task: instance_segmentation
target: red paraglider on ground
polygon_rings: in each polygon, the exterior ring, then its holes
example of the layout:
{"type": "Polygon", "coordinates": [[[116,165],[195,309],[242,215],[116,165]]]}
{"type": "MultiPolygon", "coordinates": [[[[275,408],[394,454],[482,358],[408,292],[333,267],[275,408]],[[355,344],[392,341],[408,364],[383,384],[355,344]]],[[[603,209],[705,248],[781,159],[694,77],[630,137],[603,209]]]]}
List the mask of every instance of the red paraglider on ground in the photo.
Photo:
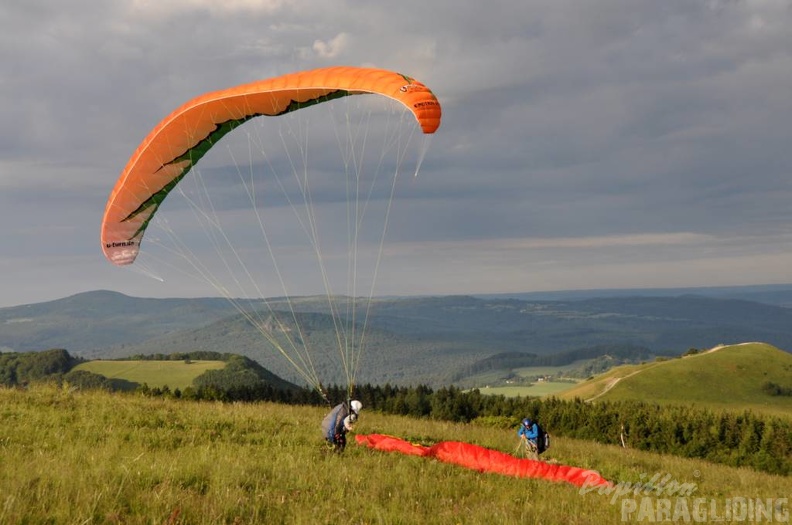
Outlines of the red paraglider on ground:
{"type": "Polygon", "coordinates": [[[396,437],[379,434],[355,435],[356,443],[377,450],[434,458],[441,461],[480,471],[525,478],[535,478],[558,482],[565,482],[581,487],[607,486],[612,484],[595,471],[559,464],[552,464],[530,459],[520,459],[506,453],[463,442],[445,441],[429,446],[414,444],[396,437]]]}

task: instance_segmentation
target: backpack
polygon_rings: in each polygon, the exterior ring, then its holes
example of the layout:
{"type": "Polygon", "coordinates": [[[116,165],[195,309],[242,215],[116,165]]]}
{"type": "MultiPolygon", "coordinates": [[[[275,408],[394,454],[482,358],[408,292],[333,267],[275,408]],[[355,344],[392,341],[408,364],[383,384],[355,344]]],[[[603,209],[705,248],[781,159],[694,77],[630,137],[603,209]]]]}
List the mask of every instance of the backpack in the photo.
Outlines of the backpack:
{"type": "Polygon", "coordinates": [[[550,447],[550,435],[544,431],[544,429],[536,422],[537,428],[537,451],[540,455],[550,447]]]}
{"type": "Polygon", "coordinates": [[[334,438],[339,423],[339,419],[341,412],[346,412],[344,404],[338,404],[323,418],[321,425],[322,432],[325,439],[332,441],[334,438]]]}

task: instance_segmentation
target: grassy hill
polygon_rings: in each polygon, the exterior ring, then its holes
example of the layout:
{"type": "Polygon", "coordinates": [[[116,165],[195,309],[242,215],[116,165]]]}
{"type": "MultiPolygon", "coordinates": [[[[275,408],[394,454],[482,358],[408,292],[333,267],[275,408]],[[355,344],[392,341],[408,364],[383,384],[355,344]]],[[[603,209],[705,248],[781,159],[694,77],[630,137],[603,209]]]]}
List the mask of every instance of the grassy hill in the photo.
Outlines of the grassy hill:
{"type": "Polygon", "coordinates": [[[770,396],[761,388],[767,381],[792,387],[792,355],[767,344],[759,343],[744,343],[735,345],[720,346],[708,351],[679,358],[635,365],[624,365],[596,377],[560,394],[559,398],[568,399],[580,398],[590,400],[642,400],[660,403],[691,404],[721,408],[751,409],[766,412],[785,414],[792,414],[792,396],[770,396]]]}
{"type": "MultiPolygon", "coordinates": [[[[704,498],[709,520],[724,515],[724,504],[737,499],[787,498],[792,491],[792,479],[690,459],[678,458],[557,437],[545,459],[596,470],[625,489],[629,494],[586,492],[567,484],[481,473],[427,459],[377,452],[351,444],[343,455],[326,454],[318,429],[325,409],[262,403],[201,403],[41,387],[27,390],[0,389],[0,492],[3,496],[0,523],[217,524],[256,523],[398,523],[402,524],[491,523],[593,524],[623,522],[624,501],[640,505],[645,495],[653,506],[652,521],[663,521],[649,485],[634,498],[627,483],[644,484],[661,478],[693,487],[686,501],[692,514],[694,498],[704,498]]],[[[364,409],[356,432],[393,434],[417,441],[462,440],[506,452],[515,450],[514,431],[376,414],[364,409]]],[[[666,497],[673,512],[676,495],[666,497]]],[[[636,523],[636,512],[627,521],[636,523]]]]}

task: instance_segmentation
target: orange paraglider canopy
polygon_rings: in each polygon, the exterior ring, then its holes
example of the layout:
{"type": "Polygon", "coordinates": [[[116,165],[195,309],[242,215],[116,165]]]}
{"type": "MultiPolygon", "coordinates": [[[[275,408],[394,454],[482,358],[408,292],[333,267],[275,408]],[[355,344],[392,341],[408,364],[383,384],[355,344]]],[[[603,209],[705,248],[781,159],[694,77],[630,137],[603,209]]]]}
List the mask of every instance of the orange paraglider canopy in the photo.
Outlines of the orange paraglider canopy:
{"type": "Polygon", "coordinates": [[[377,94],[396,100],[412,112],[424,133],[433,134],[440,125],[441,107],[433,93],[423,84],[405,75],[381,69],[350,67],[332,67],[289,74],[208,93],[194,98],[172,112],[153,129],[134,152],[120,176],[107,201],[101,228],[102,249],[107,259],[115,265],[129,265],[136,259],[145,229],[159,206],[188,171],[227,133],[252,118],[259,116],[278,116],[303,108],[350,95],[363,94],[377,94]]]}
{"type": "Polygon", "coordinates": [[[559,464],[554,464],[528,459],[520,459],[505,453],[468,443],[452,441],[440,442],[432,446],[417,445],[396,437],[378,434],[355,435],[356,443],[378,450],[428,457],[474,470],[524,478],[535,478],[558,482],[566,482],[581,487],[607,486],[611,484],[595,471],[559,464]]]}

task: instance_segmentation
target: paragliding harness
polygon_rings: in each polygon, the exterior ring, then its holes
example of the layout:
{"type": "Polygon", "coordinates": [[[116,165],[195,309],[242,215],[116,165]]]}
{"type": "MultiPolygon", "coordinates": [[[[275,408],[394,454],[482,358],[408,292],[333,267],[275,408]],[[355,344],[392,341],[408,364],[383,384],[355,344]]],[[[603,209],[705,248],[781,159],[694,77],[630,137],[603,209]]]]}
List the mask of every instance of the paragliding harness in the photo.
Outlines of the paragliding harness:
{"type": "Polygon", "coordinates": [[[541,454],[547,450],[550,446],[550,434],[546,433],[539,423],[536,423],[537,427],[537,438],[536,442],[537,454],[541,454]]]}

